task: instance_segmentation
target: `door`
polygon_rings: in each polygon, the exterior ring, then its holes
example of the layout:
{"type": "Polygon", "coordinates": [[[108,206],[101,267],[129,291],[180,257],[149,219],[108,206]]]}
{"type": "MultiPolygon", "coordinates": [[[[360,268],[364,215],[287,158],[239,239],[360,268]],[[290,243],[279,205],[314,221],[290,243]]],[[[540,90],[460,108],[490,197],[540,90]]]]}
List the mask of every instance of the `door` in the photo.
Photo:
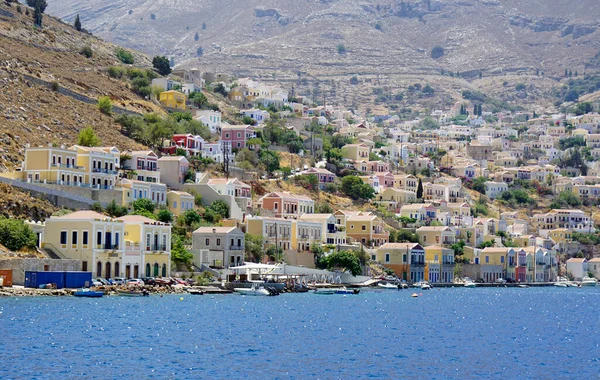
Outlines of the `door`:
{"type": "Polygon", "coordinates": [[[166,264],[163,264],[162,267],[162,277],[166,277],[167,275],[167,268],[166,264]]]}
{"type": "Polygon", "coordinates": [[[111,270],[111,263],[109,262],[107,262],[105,266],[105,274],[107,279],[110,278],[111,270]]]}
{"type": "Polygon", "coordinates": [[[158,277],[159,275],[159,265],[160,264],[156,263],[154,265],[154,277],[158,277]]]}
{"type": "Polygon", "coordinates": [[[107,231],[105,234],[105,249],[111,249],[112,247],[112,235],[111,233],[107,231]]]}
{"type": "Polygon", "coordinates": [[[102,275],[102,263],[99,261],[97,264],[96,275],[97,277],[101,277],[102,275]]]}
{"type": "Polygon", "coordinates": [[[134,278],[139,278],[139,267],[140,266],[136,265],[134,267],[134,278]]]}
{"type": "MultiPolygon", "coordinates": [[[[130,265],[126,265],[126,269],[125,276],[127,278],[131,278],[131,267],[130,265]]],[[[136,276],[135,278],[137,278],[136,276]]]]}
{"type": "Polygon", "coordinates": [[[151,267],[149,263],[147,263],[146,266],[146,277],[150,277],[151,275],[151,267]]]}
{"type": "Polygon", "coordinates": [[[120,277],[120,263],[118,262],[116,262],[114,268],[114,273],[115,277],[120,277]]]}

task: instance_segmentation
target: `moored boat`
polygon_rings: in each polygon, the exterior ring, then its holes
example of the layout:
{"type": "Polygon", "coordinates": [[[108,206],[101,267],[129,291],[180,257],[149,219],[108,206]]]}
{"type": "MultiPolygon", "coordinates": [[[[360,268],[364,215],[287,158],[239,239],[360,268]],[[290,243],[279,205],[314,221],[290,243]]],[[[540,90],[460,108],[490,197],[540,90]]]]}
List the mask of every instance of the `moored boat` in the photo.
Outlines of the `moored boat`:
{"type": "Polygon", "coordinates": [[[426,290],[432,289],[432,285],[427,282],[422,282],[421,287],[421,289],[426,290]]]}
{"type": "Polygon", "coordinates": [[[345,288],[341,288],[335,289],[335,294],[359,294],[360,290],[361,289],[348,289],[344,287],[345,288]]]}
{"type": "Polygon", "coordinates": [[[132,290],[134,289],[128,290],[122,289],[118,289],[116,293],[120,296],[131,297],[140,297],[149,296],[149,293],[145,290],[132,290]]]}
{"type": "Polygon", "coordinates": [[[477,284],[476,283],[471,281],[468,281],[464,283],[464,287],[469,288],[475,288],[477,284]]]}
{"type": "Polygon", "coordinates": [[[234,292],[238,293],[242,295],[251,296],[272,296],[279,295],[279,292],[274,289],[266,288],[255,283],[254,282],[251,288],[234,288],[234,292]]]}
{"type": "Polygon", "coordinates": [[[205,293],[205,291],[198,289],[189,289],[188,292],[192,295],[204,295],[205,293]]]}
{"type": "Polygon", "coordinates": [[[377,286],[380,288],[384,289],[388,289],[397,290],[399,286],[386,282],[382,283],[378,283],[377,286]]]}
{"type": "Polygon", "coordinates": [[[325,295],[334,294],[336,293],[336,289],[332,288],[316,288],[313,293],[316,294],[325,295]]]}
{"type": "Polygon", "coordinates": [[[583,277],[583,278],[580,284],[582,287],[585,286],[597,286],[598,281],[597,280],[597,279],[589,277],[583,277]]]}
{"type": "Polygon", "coordinates": [[[86,297],[97,298],[102,297],[104,296],[104,292],[98,291],[94,291],[90,289],[78,289],[72,294],[76,297],[86,297]]]}

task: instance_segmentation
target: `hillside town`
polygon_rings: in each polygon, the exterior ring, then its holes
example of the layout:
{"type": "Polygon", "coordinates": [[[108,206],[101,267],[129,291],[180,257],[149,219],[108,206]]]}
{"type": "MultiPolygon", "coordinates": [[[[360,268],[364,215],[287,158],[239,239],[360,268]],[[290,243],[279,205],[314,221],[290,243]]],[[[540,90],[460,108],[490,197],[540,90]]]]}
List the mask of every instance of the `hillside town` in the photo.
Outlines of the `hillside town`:
{"type": "Polygon", "coordinates": [[[412,120],[402,120],[397,116],[375,116],[332,105],[318,105],[308,97],[293,96],[287,89],[255,80],[193,70],[181,70],[151,80],[157,103],[171,114],[200,126],[202,132],[161,134],[153,149],[133,151],[114,146],[98,146],[93,130],[83,130],[74,145],[25,146],[21,168],[0,176],[39,193],[52,196],[66,209],[46,219],[24,222],[36,235],[35,249],[55,260],[75,260],[72,269],[91,272],[94,278],[134,278],[168,277],[177,272],[193,276],[206,271],[224,280],[233,268],[248,262],[283,263],[296,267],[348,271],[339,258],[349,252],[360,265],[360,276],[392,275],[400,281],[450,284],[469,278],[488,283],[503,281],[522,283],[554,282],[563,277],[577,281],[600,276],[599,257],[595,259],[599,217],[592,208],[600,203],[600,116],[597,103],[583,113],[539,115],[523,112],[484,112],[476,102],[463,101],[412,120]],[[225,115],[205,95],[218,92],[230,107],[225,115]]]}

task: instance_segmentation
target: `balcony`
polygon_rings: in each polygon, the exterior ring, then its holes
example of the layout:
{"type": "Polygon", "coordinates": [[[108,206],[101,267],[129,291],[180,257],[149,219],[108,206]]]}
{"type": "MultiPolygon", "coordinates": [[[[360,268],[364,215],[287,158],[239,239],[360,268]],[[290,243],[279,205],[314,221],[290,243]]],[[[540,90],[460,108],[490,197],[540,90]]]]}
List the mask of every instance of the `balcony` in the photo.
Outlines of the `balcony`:
{"type": "Polygon", "coordinates": [[[92,171],[94,173],[106,174],[111,175],[117,175],[118,173],[117,171],[113,170],[98,168],[93,168],[92,171]]]}
{"type": "Polygon", "coordinates": [[[150,252],[163,252],[167,251],[166,243],[161,245],[156,245],[146,246],[145,249],[146,247],[145,251],[150,252]]]}
{"type": "Polygon", "coordinates": [[[246,249],[242,246],[236,245],[231,245],[230,247],[229,245],[229,250],[237,251],[244,250],[246,249]]]}
{"type": "Polygon", "coordinates": [[[158,168],[153,168],[142,166],[138,166],[136,170],[142,171],[157,172],[159,171],[158,168]]]}
{"type": "Polygon", "coordinates": [[[309,235],[307,234],[300,234],[299,237],[299,239],[308,239],[309,237],[309,235]]]}
{"type": "Polygon", "coordinates": [[[82,166],[73,165],[59,164],[54,163],[50,165],[52,166],[51,167],[65,168],[69,169],[73,169],[80,170],[85,168],[82,166]]]}

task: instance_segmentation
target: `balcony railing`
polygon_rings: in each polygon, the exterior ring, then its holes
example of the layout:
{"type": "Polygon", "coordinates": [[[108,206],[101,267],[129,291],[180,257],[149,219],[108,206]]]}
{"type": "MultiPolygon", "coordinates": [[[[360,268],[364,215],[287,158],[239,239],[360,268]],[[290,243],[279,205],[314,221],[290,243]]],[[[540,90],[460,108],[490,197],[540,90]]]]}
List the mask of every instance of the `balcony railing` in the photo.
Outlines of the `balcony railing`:
{"type": "Polygon", "coordinates": [[[153,168],[142,166],[138,166],[136,170],[140,170],[154,172],[158,172],[158,168],[153,168]]]}
{"type": "Polygon", "coordinates": [[[50,165],[53,167],[56,167],[72,169],[76,169],[80,170],[85,168],[82,166],[73,165],[69,165],[57,163],[54,163],[50,165]]]}
{"type": "Polygon", "coordinates": [[[118,172],[114,170],[105,169],[99,168],[93,168],[92,171],[93,173],[97,173],[114,175],[118,174],[118,172]]]}
{"type": "Polygon", "coordinates": [[[156,252],[163,251],[167,251],[165,243],[161,245],[156,245],[146,246],[146,251],[156,252]]]}
{"type": "Polygon", "coordinates": [[[236,251],[238,250],[242,250],[246,249],[242,246],[236,245],[231,245],[230,247],[229,245],[229,250],[234,250],[236,251]]]}

